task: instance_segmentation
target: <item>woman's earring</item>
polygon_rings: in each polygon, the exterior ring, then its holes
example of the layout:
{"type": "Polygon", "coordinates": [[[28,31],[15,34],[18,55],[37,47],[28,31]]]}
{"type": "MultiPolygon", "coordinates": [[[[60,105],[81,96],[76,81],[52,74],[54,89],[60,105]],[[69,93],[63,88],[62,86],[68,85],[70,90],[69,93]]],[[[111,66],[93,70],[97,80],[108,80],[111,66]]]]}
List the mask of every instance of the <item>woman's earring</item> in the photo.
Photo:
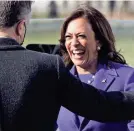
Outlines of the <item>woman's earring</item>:
{"type": "Polygon", "coordinates": [[[101,49],[100,46],[97,46],[97,50],[99,51],[101,49]]]}

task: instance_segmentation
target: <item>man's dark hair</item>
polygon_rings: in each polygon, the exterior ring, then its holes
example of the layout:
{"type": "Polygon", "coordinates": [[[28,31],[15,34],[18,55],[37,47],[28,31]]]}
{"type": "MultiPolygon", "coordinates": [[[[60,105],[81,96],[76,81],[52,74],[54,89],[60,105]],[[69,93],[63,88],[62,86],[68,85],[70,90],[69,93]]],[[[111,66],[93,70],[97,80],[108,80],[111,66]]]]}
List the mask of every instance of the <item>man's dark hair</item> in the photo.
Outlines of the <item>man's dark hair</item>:
{"type": "Polygon", "coordinates": [[[28,15],[31,11],[31,7],[32,1],[0,1],[0,28],[9,27],[11,27],[22,19],[24,19],[26,15],[28,15]]]}

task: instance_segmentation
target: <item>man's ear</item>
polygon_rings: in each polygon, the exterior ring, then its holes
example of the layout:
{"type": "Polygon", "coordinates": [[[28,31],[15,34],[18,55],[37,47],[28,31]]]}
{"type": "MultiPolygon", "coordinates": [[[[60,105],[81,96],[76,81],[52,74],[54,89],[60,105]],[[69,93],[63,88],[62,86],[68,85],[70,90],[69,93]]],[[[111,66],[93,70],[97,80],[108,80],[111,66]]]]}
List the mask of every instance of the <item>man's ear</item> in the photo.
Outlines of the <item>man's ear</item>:
{"type": "Polygon", "coordinates": [[[18,23],[16,27],[16,33],[19,37],[24,31],[24,29],[25,25],[24,27],[25,21],[26,20],[23,20],[19,22],[18,23]]]}

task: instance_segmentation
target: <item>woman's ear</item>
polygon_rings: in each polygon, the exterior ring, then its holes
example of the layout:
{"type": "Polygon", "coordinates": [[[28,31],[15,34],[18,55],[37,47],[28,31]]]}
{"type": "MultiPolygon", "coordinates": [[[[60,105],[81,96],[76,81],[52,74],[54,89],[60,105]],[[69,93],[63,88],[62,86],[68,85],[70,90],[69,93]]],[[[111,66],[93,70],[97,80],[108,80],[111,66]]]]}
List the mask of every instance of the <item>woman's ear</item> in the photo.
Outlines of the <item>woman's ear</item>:
{"type": "Polygon", "coordinates": [[[99,40],[96,41],[97,45],[96,43],[97,49],[98,51],[101,50],[101,45],[99,41],[99,40]]]}

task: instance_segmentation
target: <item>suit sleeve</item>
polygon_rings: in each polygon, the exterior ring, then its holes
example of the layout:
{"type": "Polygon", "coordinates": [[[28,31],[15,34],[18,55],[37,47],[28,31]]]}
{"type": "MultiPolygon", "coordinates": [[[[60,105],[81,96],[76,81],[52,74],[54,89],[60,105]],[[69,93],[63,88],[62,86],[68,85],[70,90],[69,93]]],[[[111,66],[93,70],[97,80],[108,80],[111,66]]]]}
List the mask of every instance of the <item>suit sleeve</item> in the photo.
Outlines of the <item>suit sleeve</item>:
{"type": "MultiPolygon", "coordinates": [[[[127,78],[128,78],[125,84],[124,91],[134,91],[134,69],[130,72],[132,73],[129,73],[127,78]]],[[[129,121],[128,126],[129,131],[134,131],[134,120],[130,120],[132,121],[129,121]]]]}
{"type": "MultiPolygon", "coordinates": [[[[72,75],[70,73],[64,66],[64,65],[61,59],[57,56],[57,68],[59,84],[59,100],[62,106],[63,106],[71,111],[89,119],[90,119],[98,121],[105,122],[128,120],[134,119],[134,92],[121,92],[115,91],[111,92],[107,92],[100,90],[95,89],[93,86],[83,83],[72,75]]],[[[130,86],[134,87],[134,84],[130,86]]]]}

